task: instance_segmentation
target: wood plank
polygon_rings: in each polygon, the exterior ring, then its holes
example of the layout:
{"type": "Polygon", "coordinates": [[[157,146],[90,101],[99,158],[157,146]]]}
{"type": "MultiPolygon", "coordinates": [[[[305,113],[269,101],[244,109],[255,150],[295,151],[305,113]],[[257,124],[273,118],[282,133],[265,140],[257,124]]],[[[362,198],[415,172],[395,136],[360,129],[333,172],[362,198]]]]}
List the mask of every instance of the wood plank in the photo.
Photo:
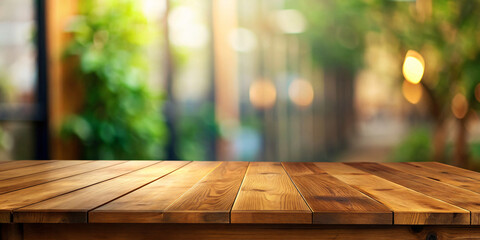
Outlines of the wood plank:
{"type": "Polygon", "coordinates": [[[130,161],[125,163],[93,171],[86,173],[39,185],[0,195],[0,223],[11,222],[11,211],[15,209],[19,208],[67,193],[119,176],[148,166],[159,162],[151,161],[130,161]]]}
{"type": "Polygon", "coordinates": [[[222,162],[219,166],[178,199],[164,211],[164,222],[173,223],[230,223],[230,212],[236,197],[249,163],[245,162],[222,162]]]}
{"type": "Polygon", "coordinates": [[[14,178],[18,177],[47,171],[76,165],[83,164],[87,163],[89,161],[76,161],[73,160],[69,161],[54,161],[43,164],[41,164],[30,166],[2,171],[0,173],[0,180],[6,180],[4,179],[14,178]]]}
{"type": "Polygon", "coordinates": [[[57,160],[21,160],[19,161],[9,161],[0,165],[0,171],[4,171],[13,169],[22,168],[30,166],[39,165],[54,162],[57,160]]]}
{"type": "Polygon", "coordinates": [[[387,225],[363,225],[301,225],[233,224],[24,224],[24,240],[50,240],[54,239],[71,240],[106,240],[110,239],[123,240],[141,239],[146,240],[162,240],[166,239],[185,240],[268,240],[284,240],[291,239],[314,240],[330,240],[334,239],[363,240],[367,239],[384,240],[398,239],[405,240],[446,240],[480,239],[480,226],[432,226],[418,227],[387,225]]]}
{"type": "Polygon", "coordinates": [[[437,162],[425,162],[421,163],[412,163],[410,164],[420,165],[427,168],[440,170],[445,173],[461,176],[470,178],[474,180],[480,181],[480,173],[478,172],[473,171],[441,163],[437,162]]]}
{"type": "Polygon", "coordinates": [[[180,168],[189,163],[186,161],[165,161],[133,172],[128,173],[119,177],[93,185],[85,188],[25,207],[13,211],[13,222],[22,223],[87,223],[87,212],[90,210],[131,192],[160,178],[180,168]]]}
{"type": "Polygon", "coordinates": [[[199,181],[220,164],[220,162],[209,162],[195,161],[172,173],[154,182],[120,198],[89,212],[89,222],[118,223],[160,223],[164,222],[164,218],[163,214],[164,210],[199,181]]]}
{"type": "Polygon", "coordinates": [[[63,168],[29,175],[15,178],[12,179],[0,180],[0,194],[1,194],[41,184],[80,174],[107,167],[123,163],[126,161],[93,161],[83,164],[69,167],[66,169],[63,168]]]}
{"type": "Polygon", "coordinates": [[[461,188],[429,179],[421,177],[391,168],[381,164],[359,163],[351,163],[350,165],[368,172],[416,191],[460,207],[471,212],[471,224],[476,225],[480,224],[479,220],[480,218],[480,194],[461,188]]]}
{"type": "Polygon", "coordinates": [[[308,224],[312,223],[312,213],[302,197],[283,168],[281,163],[265,162],[252,162],[249,166],[240,190],[231,212],[231,223],[285,223],[308,224]]]}
{"type": "Polygon", "coordinates": [[[313,163],[298,163],[291,162],[287,163],[282,163],[285,169],[312,210],[313,212],[313,224],[392,224],[393,220],[393,214],[390,209],[327,173],[319,168],[313,163]]]}
{"type": "Polygon", "coordinates": [[[474,179],[462,175],[458,175],[447,170],[437,167],[433,168],[427,167],[422,163],[410,163],[405,162],[401,163],[388,163],[382,164],[388,167],[398,170],[409,173],[436,181],[448,184],[473,191],[480,194],[480,189],[479,180],[474,179]]]}
{"type": "Polygon", "coordinates": [[[342,163],[314,163],[321,169],[378,201],[391,209],[394,214],[394,224],[409,225],[421,225],[425,224],[434,225],[448,225],[452,224],[465,225],[470,224],[470,212],[466,210],[410,189],[403,186],[386,180],[382,178],[353,167],[342,163]]]}

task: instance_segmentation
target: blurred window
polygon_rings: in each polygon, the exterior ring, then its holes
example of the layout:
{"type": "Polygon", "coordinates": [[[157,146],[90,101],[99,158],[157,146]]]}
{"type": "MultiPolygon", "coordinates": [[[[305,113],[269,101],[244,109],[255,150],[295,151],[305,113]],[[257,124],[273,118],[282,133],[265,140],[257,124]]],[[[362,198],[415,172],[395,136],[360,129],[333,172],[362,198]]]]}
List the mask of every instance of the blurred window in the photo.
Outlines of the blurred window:
{"type": "Polygon", "coordinates": [[[0,160],[47,158],[46,133],[45,74],[45,68],[39,71],[39,59],[43,56],[37,50],[39,45],[44,43],[44,30],[42,26],[43,1],[25,0],[1,0],[0,5],[0,122],[0,160]]]}

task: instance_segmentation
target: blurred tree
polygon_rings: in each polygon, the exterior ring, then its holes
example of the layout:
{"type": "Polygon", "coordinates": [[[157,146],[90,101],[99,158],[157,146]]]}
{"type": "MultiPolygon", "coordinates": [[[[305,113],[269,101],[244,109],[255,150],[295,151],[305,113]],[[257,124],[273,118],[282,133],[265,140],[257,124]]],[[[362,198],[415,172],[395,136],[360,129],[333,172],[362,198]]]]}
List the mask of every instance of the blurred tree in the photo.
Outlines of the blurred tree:
{"type": "MultiPolygon", "coordinates": [[[[359,1],[344,1],[325,0],[321,1],[289,1],[290,6],[300,9],[305,15],[308,21],[310,30],[306,32],[305,36],[312,48],[312,58],[325,73],[325,88],[331,79],[335,80],[337,88],[344,88],[351,84],[355,73],[362,66],[364,54],[366,33],[376,31],[396,42],[402,52],[412,49],[421,53],[425,59],[426,65],[424,76],[420,83],[423,88],[429,108],[429,114],[435,124],[432,137],[433,153],[429,158],[438,161],[446,161],[447,132],[446,123],[452,116],[456,117],[457,128],[454,146],[454,159],[456,164],[465,167],[468,163],[467,125],[473,113],[480,108],[480,67],[478,69],[480,48],[480,24],[477,17],[480,13],[480,2],[467,0],[451,1],[442,1],[420,0],[408,2],[402,1],[367,0],[359,1]]],[[[330,92],[326,91],[326,98],[334,107],[336,99],[329,99],[330,92]]],[[[425,139],[412,136],[410,139],[425,139]]],[[[335,106],[337,110],[346,108],[335,106]]],[[[346,124],[337,124],[343,127],[346,124]]],[[[326,114],[331,115],[327,109],[326,114]]],[[[406,141],[418,143],[419,141],[406,141]]]]}
{"type": "Polygon", "coordinates": [[[418,51],[424,56],[426,64],[425,74],[421,82],[429,104],[430,114],[435,123],[433,138],[434,153],[433,160],[438,161],[445,161],[446,133],[445,121],[453,115],[457,118],[456,122],[457,126],[456,137],[454,145],[454,160],[457,165],[464,167],[468,166],[467,124],[473,112],[479,109],[480,105],[475,94],[475,90],[480,81],[480,71],[478,67],[480,60],[480,27],[478,19],[480,12],[480,3],[476,1],[465,0],[451,1],[443,1],[420,0],[410,3],[387,1],[380,1],[374,6],[380,6],[375,10],[383,14],[378,22],[382,29],[393,36],[400,44],[404,52],[410,49],[418,51]]]}
{"type": "Polygon", "coordinates": [[[327,0],[304,0],[302,1],[289,1],[287,7],[299,9],[306,17],[308,24],[308,30],[301,37],[306,39],[311,48],[311,56],[316,67],[323,70],[323,80],[325,99],[328,103],[325,107],[326,122],[325,132],[327,140],[327,151],[334,152],[347,144],[354,129],[355,112],[354,107],[354,79],[364,62],[364,52],[366,48],[365,37],[366,33],[374,27],[374,23],[371,13],[371,1],[361,0],[349,1],[327,0]]]}
{"type": "MultiPolygon", "coordinates": [[[[213,41],[209,41],[205,46],[192,46],[183,42],[179,43],[172,40],[172,36],[178,35],[179,29],[172,28],[172,21],[167,21],[169,17],[177,11],[177,19],[178,17],[178,9],[190,11],[193,5],[202,7],[183,16],[186,20],[186,26],[195,27],[193,22],[188,23],[188,17],[196,20],[201,25],[202,18],[206,17],[205,22],[212,28],[208,30],[213,32],[211,9],[212,11],[211,1],[205,0],[196,1],[192,2],[187,0],[168,0],[166,8],[164,29],[165,35],[165,58],[166,60],[165,73],[167,96],[167,105],[165,110],[170,136],[168,150],[168,157],[171,159],[210,161],[215,160],[217,156],[216,147],[216,142],[219,135],[218,124],[215,117],[214,90],[215,89],[213,73],[214,68],[213,55],[213,41]],[[209,66],[207,76],[198,75],[190,81],[208,81],[210,86],[207,93],[203,97],[193,100],[184,98],[187,93],[183,93],[183,99],[179,95],[175,96],[174,84],[182,84],[182,75],[197,68],[209,66]],[[208,63],[203,66],[197,64],[204,61],[208,63]]],[[[194,39],[195,33],[191,29],[182,30],[190,35],[184,35],[194,39]]]]}
{"type": "Polygon", "coordinates": [[[77,58],[82,82],[86,89],[85,93],[83,110],[76,115],[67,119],[63,127],[63,135],[76,137],[82,145],[86,159],[158,159],[164,157],[163,147],[165,142],[166,134],[165,124],[161,116],[161,98],[150,90],[147,84],[148,63],[146,58],[145,47],[155,35],[153,28],[148,22],[140,7],[140,2],[133,0],[81,0],[80,5],[80,15],[75,18],[69,28],[73,35],[72,41],[66,52],[66,56],[77,58]]]}

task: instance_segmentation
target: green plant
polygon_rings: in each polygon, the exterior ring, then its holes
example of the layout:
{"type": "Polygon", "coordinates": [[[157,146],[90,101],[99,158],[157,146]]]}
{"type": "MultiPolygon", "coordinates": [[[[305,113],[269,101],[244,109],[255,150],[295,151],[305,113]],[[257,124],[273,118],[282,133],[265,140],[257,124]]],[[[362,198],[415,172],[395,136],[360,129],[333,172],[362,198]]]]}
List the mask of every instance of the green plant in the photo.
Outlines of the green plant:
{"type": "Polygon", "coordinates": [[[81,0],[80,5],[80,14],[69,28],[73,35],[71,43],[66,52],[67,57],[78,58],[81,80],[85,88],[84,103],[82,111],[66,120],[62,130],[63,135],[76,137],[83,147],[86,159],[157,159],[163,157],[163,146],[166,136],[165,125],[161,116],[161,99],[159,95],[152,92],[147,83],[148,63],[146,59],[146,46],[155,35],[153,29],[140,9],[139,2],[132,0],[81,0]]]}
{"type": "Polygon", "coordinates": [[[361,0],[349,1],[323,0],[321,1],[309,0],[305,1],[288,1],[289,6],[299,9],[305,15],[310,30],[304,33],[305,38],[311,47],[312,60],[320,66],[327,69],[336,69],[340,68],[355,71],[361,67],[363,63],[363,54],[365,49],[364,36],[367,31],[372,28],[373,20],[370,1],[361,0]]]}
{"type": "Polygon", "coordinates": [[[379,10],[382,14],[378,25],[393,37],[403,52],[409,49],[418,50],[425,58],[426,66],[424,76],[421,84],[428,102],[429,114],[435,123],[434,136],[434,151],[432,159],[438,161],[445,161],[445,148],[447,147],[445,126],[447,119],[452,117],[451,106],[455,96],[462,96],[467,100],[462,104],[467,110],[463,116],[457,116],[453,155],[454,163],[460,166],[467,167],[469,160],[468,135],[467,128],[472,112],[480,110],[480,104],[475,96],[476,87],[480,82],[480,72],[477,67],[480,62],[480,48],[478,43],[480,28],[478,21],[478,15],[480,11],[480,5],[478,1],[459,0],[451,1],[419,1],[410,3],[389,1],[378,1],[379,10]]]}
{"type": "Polygon", "coordinates": [[[215,144],[215,140],[219,134],[218,126],[215,120],[214,105],[208,102],[202,104],[199,106],[195,106],[185,107],[183,112],[179,113],[183,116],[179,120],[178,130],[179,136],[177,153],[180,159],[189,160],[199,160],[201,161],[212,160],[216,153],[213,144],[215,144]]]}
{"type": "Polygon", "coordinates": [[[432,152],[431,135],[431,131],[427,128],[417,128],[412,131],[394,150],[393,154],[391,157],[393,161],[400,162],[415,162],[430,161],[432,152]]]}

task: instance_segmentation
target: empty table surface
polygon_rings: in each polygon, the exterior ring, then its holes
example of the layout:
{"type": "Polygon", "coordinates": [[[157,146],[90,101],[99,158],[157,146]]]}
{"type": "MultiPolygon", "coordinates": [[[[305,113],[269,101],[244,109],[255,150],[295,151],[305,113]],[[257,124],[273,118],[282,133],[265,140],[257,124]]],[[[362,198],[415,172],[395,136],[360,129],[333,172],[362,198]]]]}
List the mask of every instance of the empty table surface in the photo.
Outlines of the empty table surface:
{"type": "Polygon", "coordinates": [[[480,225],[480,173],[432,162],[418,163],[304,163],[292,162],[286,163],[268,162],[136,161],[9,161],[0,163],[0,222],[5,223],[167,223],[288,224],[331,224],[346,225],[359,224],[382,225],[480,225]]]}

